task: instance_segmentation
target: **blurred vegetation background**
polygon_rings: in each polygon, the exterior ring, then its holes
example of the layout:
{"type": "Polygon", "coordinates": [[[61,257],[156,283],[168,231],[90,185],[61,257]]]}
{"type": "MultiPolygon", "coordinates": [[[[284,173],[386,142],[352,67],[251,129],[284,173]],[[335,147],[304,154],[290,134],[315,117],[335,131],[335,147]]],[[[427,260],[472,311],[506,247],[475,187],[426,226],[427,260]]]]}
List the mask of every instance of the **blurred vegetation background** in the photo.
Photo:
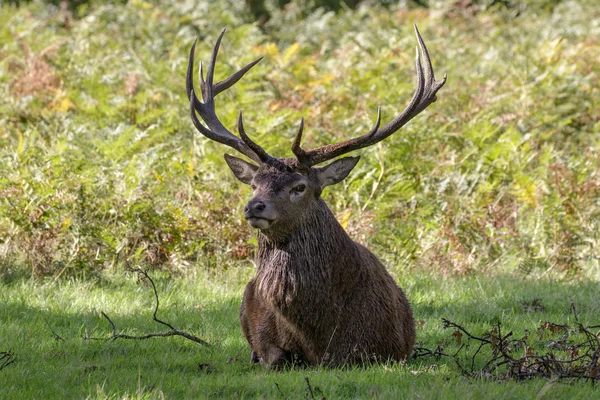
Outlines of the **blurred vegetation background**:
{"type": "Polygon", "coordinates": [[[360,152],[362,160],[348,179],[323,195],[353,238],[371,247],[394,273],[415,272],[454,274],[507,272],[528,275],[550,274],[564,278],[600,276],[600,105],[600,9],[594,0],[453,0],[353,1],[349,0],[179,1],[76,1],[8,1],[0,5],[0,276],[29,275],[36,277],[89,277],[117,271],[130,264],[161,269],[180,276],[198,268],[221,270],[251,263],[256,247],[255,235],[242,219],[242,209],[251,194],[226,168],[222,155],[227,149],[200,136],[190,122],[184,80],[188,49],[198,36],[197,59],[207,60],[218,33],[227,27],[216,71],[219,80],[258,56],[266,57],[244,79],[217,99],[218,116],[233,130],[238,110],[244,111],[248,131],[270,152],[281,157],[291,156],[290,145],[300,118],[306,118],[306,148],[357,135],[371,128],[380,104],[385,122],[405,108],[415,86],[413,22],[417,24],[427,44],[438,79],[447,72],[448,82],[428,110],[386,141],[360,152]]]}

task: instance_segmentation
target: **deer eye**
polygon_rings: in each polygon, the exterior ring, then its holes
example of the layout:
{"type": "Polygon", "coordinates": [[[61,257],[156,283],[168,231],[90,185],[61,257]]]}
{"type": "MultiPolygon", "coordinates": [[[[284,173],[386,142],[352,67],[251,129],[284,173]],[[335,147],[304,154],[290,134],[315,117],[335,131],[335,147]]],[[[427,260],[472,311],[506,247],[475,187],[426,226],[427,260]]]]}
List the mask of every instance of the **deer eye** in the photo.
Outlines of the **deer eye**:
{"type": "Polygon", "coordinates": [[[254,190],[252,191],[256,190],[256,185],[250,185],[252,190],[254,190]]]}
{"type": "Polygon", "coordinates": [[[295,187],[290,191],[293,193],[301,193],[305,191],[307,185],[301,184],[295,187]]]}

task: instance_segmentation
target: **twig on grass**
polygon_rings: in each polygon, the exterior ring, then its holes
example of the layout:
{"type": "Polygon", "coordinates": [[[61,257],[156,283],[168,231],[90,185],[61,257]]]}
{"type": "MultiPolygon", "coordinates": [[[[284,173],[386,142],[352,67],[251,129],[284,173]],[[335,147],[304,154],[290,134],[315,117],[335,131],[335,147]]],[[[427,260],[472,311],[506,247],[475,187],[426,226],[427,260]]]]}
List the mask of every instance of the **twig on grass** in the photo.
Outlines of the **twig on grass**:
{"type": "Polygon", "coordinates": [[[285,394],[284,394],[279,385],[276,381],[275,384],[275,385],[278,391],[284,399],[285,398],[286,398],[285,394]]]}
{"type": "Polygon", "coordinates": [[[154,282],[146,270],[143,270],[139,268],[131,268],[131,271],[136,272],[146,278],[151,284],[155,298],[155,306],[153,314],[153,320],[156,322],[169,328],[169,331],[158,332],[154,332],[142,335],[130,335],[116,332],[118,331],[114,323],[107,314],[102,311],[101,313],[104,318],[108,321],[112,328],[112,333],[108,338],[86,337],[89,340],[109,340],[113,341],[119,339],[143,340],[155,337],[160,337],[181,336],[196,343],[207,346],[211,345],[204,340],[196,336],[181,330],[175,328],[170,324],[157,318],[157,315],[159,307],[159,298],[156,286],[154,282]]]}
{"type": "Polygon", "coordinates": [[[461,326],[455,323],[444,318],[442,318],[442,322],[444,323],[443,327],[445,328],[454,327],[459,330],[463,332],[465,334],[471,339],[486,343],[491,343],[491,341],[487,339],[474,336],[464,328],[461,326]]]}
{"type": "Polygon", "coordinates": [[[412,358],[415,359],[422,357],[431,356],[435,358],[433,359],[440,360],[442,356],[449,356],[449,355],[443,352],[443,348],[439,345],[437,345],[434,350],[431,350],[427,348],[418,346],[414,347],[414,350],[412,358]]]}
{"type": "Polygon", "coordinates": [[[576,307],[573,301],[571,299],[570,304],[570,308],[574,316],[576,322],[579,323],[579,319],[577,313],[576,307]]]}
{"type": "Polygon", "coordinates": [[[308,377],[309,376],[305,377],[306,384],[307,386],[308,394],[310,394],[310,399],[314,400],[315,398],[313,390],[310,384],[310,382],[308,377]]]}
{"type": "MultiPolygon", "coordinates": [[[[454,360],[463,374],[469,377],[483,377],[501,380],[515,379],[522,380],[534,377],[541,377],[549,379],[563,379],[596,381],[600,380],[600,339],[580,323],[578,328],[580,332],[585,334],[587,339],[584,343],[572,344],[566,343],[557,345],[561,340],[548,342],[559,346],[557,350],[568,352],[568,358],[562,358],[553,352],[553,346],[547,345],[548,350],[541,353],[533,352],[533,346],[529,346],[527,335],[520,339],[509,340],[512,332],[503,335],[500,324],[482,337],[475,336],[462,326],[451,321],[444,320],[446,327],[453,327],[458,329],[462,332],[472,341],[479,343],[475,352],[470,356],[471,362],[470,370],[465,369],[456,356],[454,360]],[[477,369],[475,360],[478,355],[483,357],[491,352],[491,357],[481,368],[477,369]],[[517,356],[513,354],[518,347],[523,347],[524,354],[517,356]],[[484,355],[483,348],[490,348],[484,355]]],[[[559,325],[545,323],[539,329],[548,329],[559,325]]]]}
{"type": "Polygon", "coordinates": [[[50,330],[53,335],[54,338],[59,341],[65,341],[65,339],[55,332],[51,325],[50,324],[47,320],[44,320],[50,330]]]}
{"type": "Polygon", "coordinates": [[[0,370],[1,370],[14,363],[15,361],[14,353],[10,350],[8,351],[4,351],[0,352],[0,370]]]}

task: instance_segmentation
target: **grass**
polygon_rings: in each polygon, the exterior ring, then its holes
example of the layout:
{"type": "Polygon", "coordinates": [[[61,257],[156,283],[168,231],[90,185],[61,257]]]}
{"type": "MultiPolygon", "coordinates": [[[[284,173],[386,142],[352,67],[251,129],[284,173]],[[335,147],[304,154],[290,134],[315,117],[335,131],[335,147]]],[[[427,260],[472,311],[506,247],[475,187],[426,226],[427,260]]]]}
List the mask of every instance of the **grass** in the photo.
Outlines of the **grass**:
{"type": "MultiPolygon", "coordinates": [[[[211,347],[203,347],[180,338],[160,338],[143,341],[118,340],[114,342],[83,340],[84,336],[107,337],[111,328],[99,313],[104,310],[111,317],[119,329],[132,334],[160,331],[161,327],[152,321],[153,297],[149,287],[139,283],[134,275],[123,278],[109,277],[103,280],[34,282],[28,279],[5,280],[0,287],[0,335],[3,349],[13,349],[15,362],[1,371],[0,398],[163,398],[280,398],[285,397],[298,398],[307,396],[306,376],[317,398],[456,398],[531,398],[546,390],[548,381],[538,379],[525,382],[498,382],[463,378],[452,360],[418,359],[404,365],[375,365],[362,368],[293,370],[281,372],[270,372],[249,363],[249,349],[241,334],[237,317],[243,285],[252,272],[252,268],[240,268],[223,272],[217,277],[206,271],[198,271],[196,276],[174,281],[163,276],[156,279],[162,304],[158,317],[210,341],[211,347]],[[64,339],[57,341],[52,331],[64,339]]],[[[431,349],[440,343],[448,353],[453,353],[457,347],[451,330],[444,330],[440,318],[445,317],[461,324],[478,335],[500,321],[519,338],[527,330],[534,333],[544,321],[576,325],[569,310],[571,300],[578,306],[579,319],[586,324],[599,323],[600,307],[596,283],[569,284],[548,280],[537,281],[516,279],[510,276],[484,277],[466,277],[450,280],[424,276],[408,276],[400,279],[412,302],[419,328],[418,340],[431,349]],[[544,308],[534,310],[525,306],[535,299],[544,308]]],[[[583,382],[574,383],[554,382],[544,398],[592,398],[599,395],[599,389],[583,382]]],[[[544,336],[541,346],[563,334],[544,336]]]]}

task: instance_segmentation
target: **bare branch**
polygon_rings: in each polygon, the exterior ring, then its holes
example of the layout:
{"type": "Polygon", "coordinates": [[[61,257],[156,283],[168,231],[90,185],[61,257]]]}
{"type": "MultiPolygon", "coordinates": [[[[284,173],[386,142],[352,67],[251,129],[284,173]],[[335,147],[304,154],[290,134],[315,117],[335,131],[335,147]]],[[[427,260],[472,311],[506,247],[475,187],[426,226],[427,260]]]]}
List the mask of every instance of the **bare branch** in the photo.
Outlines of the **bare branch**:
{"type": "MultiPolygon", "coordinates": [[[[546,346],[535,345],[541,350],[536,351],[530,341],[530,335],[526,332],[521,339],[511,339],[513,332],[503,333],[501,322],[480,337],[472,333],[458,323],[442,318],[444,328],[451,328],[455,329],[450,340],[455,341],[460,345],[457,351],[451,356],[442,352],[439,344],[434,351],[423,347],[416,347],[413,358],[432,356],[437,358],[448,357],[457,365],[463,375],[469,377],[502,380],[521,380],[536,377],[558,380],[584,380],[594,382],[600,381],[600,332],[594,334],[590,329],[600,327],[600,325],[585,326],[579,322],[574,330],[568,326],[549,322],[542,323],[538,329],[540,340],[547,331],[553,334],[562,334],[562,338],[548,341],[546,346]],[[466,337],[466,342],[457,339],[457,332],[466,337]],[[584,334],[584,340],[580,342],[573,342],[575,338],[584,334]],[[477,345],[473,353],[469,351],[473,342],[477,345]],[[470,370],[465,369],[464,361],[470,363],[470,370]]],[[[570,306],[576,320],[580,321],[575,305],[571,300],[570,306]]]]}
{"type": "Polygon", "coordinates": [[[170,324],[157,318],[157,315],[159,307],[159,298],[156,286],[154,282],[146,270],[143,270],[139,268],[131,268],[129,269],[141,275],[147,279],[152,287],[155,299],[155,306],[153,314],[153,320],[158,323],[167,327],[171,330],[160,332],[154,332],[142,335],[130,335],[116,332],[118,331],[114,323],[107,314],[102,311],[101,314],[107,320],[111,326],[112,332],[110,336],[106,338],[90,337],[86,337],[87,340],[109,340],[113,341],[119,339],[143,340],[155,337],[161,337],[180,336],[197,343],[206,346],[210,346],[210,344],[204,340],[196,336],[181,330],[175,328],[170,324]]]}
{"type": "Polygon", "coordinates": [[[442,318],[442,320],[444,324],[444,328],[453,327],[457,328],[465,334],[470,338],[476,340],[487,343],[491,343],[491,341],[484,338],[477,337],[473,335],[467,331],[461,326],[455,323],[444,318],[442,318]]]}
{"type": "MultiPolygon", "coordinates": [[[[600,380],[600,338],[591,332],[588,327],[578,324],[578,332],[583,333],[587,339],[582,343],[572,344],[568,342],[570,329],[566,326],[547,322],[542,324],[540,329],[554,332],[566,332],[561,339],[550,341],[545,353],[533,353],[533,347],[528,344],[528,336],[518,339],[509,340],[513,333],[502,334],[502,327],[500,323],[482,337],[478,337],[459,324],[442,318],[445,328],[454,328],[465,334],[469,340],[479,343],[475,351],[470,357],[471,361],[471,370],[467,371],[460,362],[460,355],[467,346],[461,345],[459,349],[452,357],[459,368],[465,376],[493,378],[498,380],[515,379],[520,380],[532,377],[541,377],[551,379],[566,379],[577,380],[581,379],[595,381],[600,380]],[[484,357],[488,354],[483,351],[488,345],[492,356],[481,368],[476,368],[476,358],[484,357]],[[512,356],[513,351],[519,346],[523,348],[524,354],[520,356],[512,356]],[[552,349],[568,353],[568,358],[559,358],[552,349]]],[[[571,308],[575,313],[575,307],[571,302],[571,308]]]]}

